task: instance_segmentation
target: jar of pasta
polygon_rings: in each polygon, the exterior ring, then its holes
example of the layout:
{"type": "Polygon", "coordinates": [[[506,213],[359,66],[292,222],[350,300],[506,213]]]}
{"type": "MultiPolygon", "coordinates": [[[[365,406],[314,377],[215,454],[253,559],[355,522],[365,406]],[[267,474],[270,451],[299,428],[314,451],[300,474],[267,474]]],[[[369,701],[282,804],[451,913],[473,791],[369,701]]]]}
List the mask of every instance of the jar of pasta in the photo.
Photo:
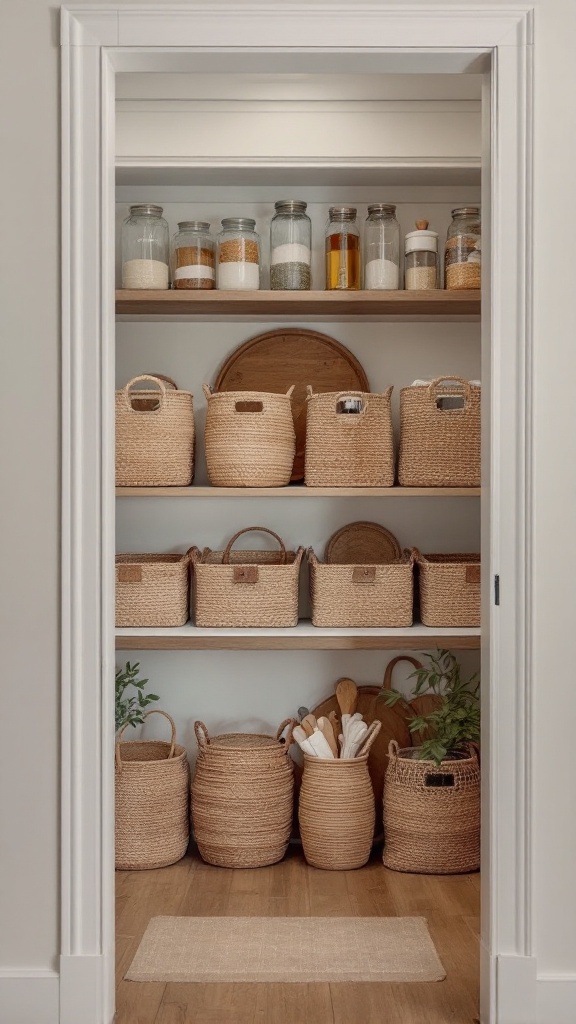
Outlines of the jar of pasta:
{"type": "Polygon", "coordinates": [[[445,287],[450,290],[479,289],[481,285],[481,228],[479,207],[469,206],[452,210],[452,222],[448,230],[445,254],[445,287]]]}

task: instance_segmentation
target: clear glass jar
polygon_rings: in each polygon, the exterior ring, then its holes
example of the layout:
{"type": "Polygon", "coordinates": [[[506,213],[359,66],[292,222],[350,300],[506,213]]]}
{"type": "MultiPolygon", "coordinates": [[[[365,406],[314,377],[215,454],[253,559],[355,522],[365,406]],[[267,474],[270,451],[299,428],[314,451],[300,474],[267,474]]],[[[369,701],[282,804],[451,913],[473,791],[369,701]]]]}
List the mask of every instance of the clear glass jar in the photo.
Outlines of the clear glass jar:
{"type": "Polygon", "coordinates": [[[357,210],[351,207],[330,207],[329,218],[325,234],[326,282],[326,290],[356,290],[360,288],[361,265],[360,260],[360,241],[359,230],[356,222],[357,210]]]}
{"type": "Polygon", "coordinates": [[[255,229],[255,220],[248,218],[223,218],[222,223],[222,230],[218,236],[218,252],[217,287],[221,290],[257,290],[260,286],[260,239],[255,229]]]}
{"type": "Polygon", "coordinates": [[[272,290],[309,290],[311,286],[311,222],[306,213],[307,206],[306,202],[293,200],[283,200],[275,203],[275,213],[270,225],[270,286],[272,290]]]}
{"type": "Polygon", "coordinates": [[[122,255],[122,287],[126,289],[169,289],[169,230],[167,222],[162,216],[163,208],[159,206],[148,204],[131,205],[129,217],[123,222],[121,235],[122,255]]]}
{"type": "Polygon", "coordinates": [[[428,220],[416,221],[416,230],[405,234],[405,290],[433,290],[439,288],[438,259],[438,233],[428,230],[428,220]]]}
{"type": "Polygon", "coordinates": [[[395,216],[396,206],[387,204],[373,204],[368,207],[368,216],[365,224],[364,237],[364,287],[368,290],[397,290],[400,286],[400,228],[395,216]]]}
{"type": "Polygon", "coordinates": [[[171,276],[174,289],[213,289],[215,285],[215,242],[210,233],[210,226],[209,222],[187,221],[178,223],[178,232],[173,236],[171,259],[171,276]]]}
{"type": "Polygon", "coordinates": [[[456,208],[452,213],[452,222],[448,230],[445,254],[445,287],[450,290],[467,289],[479,289],[481,285],[481,227],[479,207],[469,207],[456,208]]]}

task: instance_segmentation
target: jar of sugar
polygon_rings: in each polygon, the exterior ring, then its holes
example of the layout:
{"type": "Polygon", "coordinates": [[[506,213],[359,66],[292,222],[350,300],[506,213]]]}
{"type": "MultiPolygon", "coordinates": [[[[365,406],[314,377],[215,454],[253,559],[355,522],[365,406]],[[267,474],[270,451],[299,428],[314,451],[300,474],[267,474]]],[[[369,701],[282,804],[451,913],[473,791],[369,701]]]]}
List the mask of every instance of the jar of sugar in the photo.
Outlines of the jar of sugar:
{"type": "Polygon", "coordinates": [[[275,203],[275,214],[271,221],[270,236],[270,286],[272,290],[309,290],[311,286],[311,222],[306,213],[307,206],[306,202],[295,200],[283,200],[275,203]]]}
{"type": "Polygon", "coordinates": [[[224,218],[221,223],[223,228],[218,236],[217,259],[217,288],[221,290],[257,290],[260,286],[260,238],[255,229],[255,219],[237,217],[239,218],[224,218]]]}
{"type": "Polygon", "coordinates": [[[365,223],[364,240],[364,287],[368,290],[397,290],[400,286],[400,227],[395,215],[396,206],[388,204],[373,204],[368,207],[368,216],[365,223]]]}
{"type": "Polygon", "coordinates": [[[419,219],[416,223],[416,230],[405,234],[405,290],[433,290],[439,288],[438,247],[438,233],[428,230],[428,221],[419,219]]]}
{"type": "Polygon", "coordinates": [[[123,223],[121,236],[122,252],[122,289],[169,289],[169,230],[167,222],[162,216],[163,208],[152,204],[139,204],[130,206],[130,214],[123,223]]]}

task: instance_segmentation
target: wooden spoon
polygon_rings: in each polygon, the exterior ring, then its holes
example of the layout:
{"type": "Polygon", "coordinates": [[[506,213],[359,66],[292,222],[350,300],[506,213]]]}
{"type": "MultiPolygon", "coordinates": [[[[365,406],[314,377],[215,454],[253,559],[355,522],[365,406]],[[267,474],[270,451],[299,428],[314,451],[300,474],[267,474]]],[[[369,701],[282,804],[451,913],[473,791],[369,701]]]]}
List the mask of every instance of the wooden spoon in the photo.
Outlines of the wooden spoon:
{"type": "Polygon", "coordinates": [[[346,714],[353,715],[355,711],[358,697],[358,689],[354,681],[350,679],[344,678],[338,681],[336,689],[336,695],[340,709],[342,715],[346,714]]]}
{"type": "Polygon", "coordinates": [[[339,735],[341,731],[341,725],[335,710],[329,712],[328,718],[332,726],[336,740],[338,740],[339,735]]]}
{"type": "Polygon", "coordinates": [[[327,741],[335,758],[339,757],[338,747],[332,724],[326,717],[320,717],[318,720],[318,727],[327,741]]]}
{"type": "Polygon", "coordinates": [[[301,725],[309,736],[311,736],[317,726],[317,722],[315,716],[311,714],[309,714],[302,719],[301,725]]]}

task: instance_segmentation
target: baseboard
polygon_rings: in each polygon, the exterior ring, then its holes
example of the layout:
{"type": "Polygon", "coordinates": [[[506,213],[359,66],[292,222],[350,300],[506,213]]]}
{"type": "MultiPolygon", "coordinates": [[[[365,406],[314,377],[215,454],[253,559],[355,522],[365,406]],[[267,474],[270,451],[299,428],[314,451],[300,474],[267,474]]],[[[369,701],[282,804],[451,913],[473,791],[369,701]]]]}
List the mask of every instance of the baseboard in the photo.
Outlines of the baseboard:
{"type": "Polygon", "coordinates": [[[59,1024],[59,977],[56,972],[47,970],[21,969],[0,969],[0,1020],[6,1024],[59,1024]]]}
{"type": "Polygon", "coordinates": [[[102,955],[95,956],[64,956],[60,958],[60,1015],[59,1024],[112,1024],[113,1010],[106,1007],[107,980],[105,966],[106,960],[102,955]]]}
{"type": "Polygon", "coordinates": [[[576,974],[568,975],[543,975],[538,977],[537,988],[538,1024],[576,1024],[576,974]]]}
{"type": "Polygon", "coordinates": [[[498,956],[497,961],[497,1005],[496,1024],[576,1024],[576,974],[564,975],[538,974],[536,957],[498,956]]]}

